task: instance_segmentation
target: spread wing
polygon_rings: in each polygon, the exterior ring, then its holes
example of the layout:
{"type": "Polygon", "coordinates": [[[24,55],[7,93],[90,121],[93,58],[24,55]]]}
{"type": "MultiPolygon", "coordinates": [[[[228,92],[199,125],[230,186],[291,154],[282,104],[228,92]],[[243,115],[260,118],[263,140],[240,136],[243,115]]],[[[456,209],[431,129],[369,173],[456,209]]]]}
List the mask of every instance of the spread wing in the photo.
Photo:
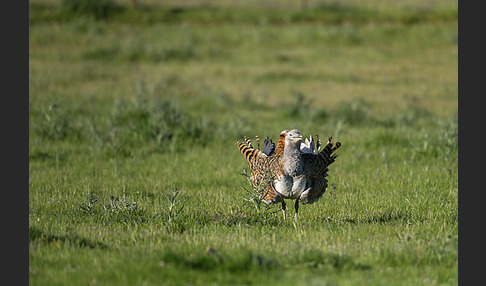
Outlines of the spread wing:
{"type": "Polygon", "coordinates": [[[302,156],[304,173],[308,179],[306,187],[300,198],[303,204],[311,204],[319,200],[325,192],[328,186],[328,180],[325,178],[328,176],[329,166],[334,162],[338,155],[332,153],[342,145],[337,141],[335,146],[332,142],[332,138],[329,139],[325,147],[318,153],[303,153],[302,156]]]}

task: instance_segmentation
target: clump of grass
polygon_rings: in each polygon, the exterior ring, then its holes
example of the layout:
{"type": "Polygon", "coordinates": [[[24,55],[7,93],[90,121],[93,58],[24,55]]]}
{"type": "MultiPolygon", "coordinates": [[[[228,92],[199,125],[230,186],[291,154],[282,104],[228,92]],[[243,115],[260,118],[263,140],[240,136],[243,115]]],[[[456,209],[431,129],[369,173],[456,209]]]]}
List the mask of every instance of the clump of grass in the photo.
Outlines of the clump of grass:
{"type": "Polygon", "coordinates": [[[442,156],[446,161],[450,158],[456,159],[458,147],[458,127],[457,118],[448,121],[436,123],[437,129],[432,132],[419,132],[417,140],[412,145],[412,158],[419,156],[428,156],[436,158],[442,156]],[[455,152],[456,156],[452,156],[455,152]]]}
{"type": "Polygon", "coordinates": [[[305,116],[309,114],[309,113],[311,102],[305,97],[303,93],[300,92],[296,92],[293,94],[294,102],[289,108],[289,114],[292,116],[305,116]]]}
{"type": "MultiPolygon", "coordinates": [[[[296,7],[288,9],[262,9],[261,5],[257,6],[253,4],[241,6],[227,7],[222,6],[218,7],[211,5],[201,5],[196,1],[192,4],[184,4],[184,8],[177,4],[166,3],[162,5],[137,5],[137,9],[128,9],[128,3],[120,4],[111,0],[62,0],[63,12],[68,12],[74,16],[85,15],[93,16],[97,19],[147,24],[158,22],[173,23],[183,22],[196,23],[224,23],[233,22],[251,24],[286,24],[308,22],[315,22],[331,24],[353,23],[362,24],[371,22],[380,23],[400,23],[409,25],[432,22],[457,20],[458,15],[457,6],[446,9],[373,9],[366,8],[361,5],[352,5],[348,3],[322,3],[311,9],[301,9],[296,7]]],[[[35,20],[51,20],[59,16],[52,11],[48,11],[51,13],[43,12],[47,15],[35,15],[35,20]]],[[[38,3],[29,3],[30,5],[40,9],[38,3]]]]}
{"type": "Polygon", "coordinates": [[[82,211],[86,212],[90,212],[93,211],[94,208],[99,200],[97,194],[89,192],[89,193],[86,194],[86,200],[84,201],[78,201],[79,207],[82,211]]]}
{"type": "Polygon", "coordinates": [[[420,105],[420,99],[416,97],[409,96],[405,96],[405,104],[401,111],[397,113],[394,117],[392,117],[395,121],[397,125],[405,125],[410,126],[416,124],[421,121],[425,120],[431,117],[430,113],[420,105]]]}
{"type": "Polygon", "coordinates": [[[440,127],[440,132],[439,132],[444,150],[447,155],[451,155],[453,152],[457,152],[458,148],[458,121],[457,117],[453,118],[453,119],[443,123],[440,127]]]}
{"type": "Polygon", "coordinates": [[[78,201],[78,206],[80,211],[79,216],[91,220],[107,225],[119,223],[130,224],[135,224],[146,221],[145,211],[138,202],[130,200],[126,194],[116,195],[111,195],[107,198],[100,197],[97,193],[88,192],[84,201],[78,201]]]}
{"type": "Polygon", "coordinates": [[[69,122],[66,113],[63,113],[58,104],[53,103],[49,105],[43,114],[44,116],[45,124],[40,125],[40,131],[44,137],[57,140],[65,138],[67,136],[69,128],[69,122]]]}
{"type": "Polygon", "coordinates": [[[116,221],[131,222],[129,221],[137,222],[141,222],[145,221],[144,215],[144,211],[136,201],[132,201],[124,194],[120,195],[122,196],[117,196],[111,195],[107,203],[103,204],[103,208],[105,212],[110,215],[108,216],[116,221]]]}
{"type": "Polygon", "coordinates": [[[123,11],[124,7],[119,5],[111,0],[63,0],[61,3],[61,7],[63,11],[76,15],[85,15],[92,16],[96,19],[107,19],[111,15],[123,11]]]}
{"type": "Polygon", "coordinates": [[[163,152],[172,151],[182,151],[181,144],[185,143],[194,144],[203,144],[208,141],[212,136],[212,126],[210,121],[191,117],[176,106],[170,101],[161,97],[160,95],[151,94],[143,83],[139,86],[137,96],[131,101],[118,101],[113,110],[106,129],[113,135],[105,139],[110,147],[116,152],[121,154],[128,155],[140,145],[147,144],[157,151],[163,152]]]}
{"type": "Polygon", "coordinates": [[[236,116],[232,117],[222,125],[222,128],[226,131],[222,133],[222,139],[226,140],[236,138],[241,138],[248,134],[252,131],[250,127],[251,126],[250,121],[248,117],[239,115],[240,116],[236,116]]]}
{"type": "Polygon", "coordinates": [[[207,224],[214,220],[209,211],[199,208],[188,210],[186,210],[185,206],[191,203],[181,196],[181,191],[179,187],[172,187],[169,194],[166,194],[167,202],[166,206],[154,217],[157,221],[161,220],[161,224],[164,230],[169,234],[178,235],[183,233],[187,230],[197,228],[198,226],[207,224]]]}
{"type": "Polygon", "coordinates": [[[245,176],[249,184],[249,188],[242,187],[247,195],[244,198],[244,204],[250,206],[248,216],[252,218],[256,221],[260,221],[266,224],[275,212],[272,207],[273,206],[261,201],[266,196],[268,191],[267,188],[273,181],[269,171],[267,170],[264,175],[262,179],[254,186],[251,180],[250,174],[247,173],[247,169],[244,169],[242,175],[245,176]]]}
{"type": "Polygon", "coordinates": [[[29,107],[29,116],[31,120],[31,127],[34,133],[38,134],[41,138],[54,141],[61,141],[69,138],[78,139],[82,136],[82,129],[77,126],[75,120],[72,116],[72,112],[70,112],[70,107],[68,102],[52,98],[42,102],[30,102],[29,107]]]}
{"type": "Polygon", "coordinates": [[[317,108],[307,96],[301,92],[293,92],[293,101],[288,107],[288,115],[292,118],[297,118],[309,120],[313,121],[320,120],[325,120],[329,115],[327,111],[323,109],[317,108]]]}
{"type": "Polygon", "coordinates": [[[90,113],[89,109],[93,102],[85,107],[81,104],[75,105],[68,100],[59,101],[56,97],[33,101],[29,105],[30,131],[34,142],[69,141],[89,145],[91,150],[108,156],[120,156],[125,157],[148,152],[180,152],[184,150],[183,146],[198,144],[204,145],[211,141],[216,128],[215,124],[207,118],[200,118],[190,115],[171,101],[158,94],[148,91],[143,83],[139,85],[136,97],[132,99],[120,98],[114,100],[110,111],[95,117],[90,113]]]}
{"type": "Polygon", "coordinates": [[[341,102],[337,108],[336,117],[343,121],[347,124],[352,125],[359,125],[368,123],[372,120],[371,113],[371,105],[367,101],[362,98],[357,98],[359,99],[353,101],[347,102],[341,102]]]}
{"type": "Polygon", "coordinates": [[[189,36],[183,43],[177,44],[173,44],[169,47],[157,48],[152,47],[149,45],[145,45],[138,39],[130,41],[122,45],[109,42],[98,46],[92,46],[82,53],[82,58],[88,60],[94,60],[106,62],[137,62],[144,61],[154,63],[160,62],[175,61],[185,62],[191,60],[197,60],[201,58],[201,53],[198,48],[196,41],[189,36]]]}

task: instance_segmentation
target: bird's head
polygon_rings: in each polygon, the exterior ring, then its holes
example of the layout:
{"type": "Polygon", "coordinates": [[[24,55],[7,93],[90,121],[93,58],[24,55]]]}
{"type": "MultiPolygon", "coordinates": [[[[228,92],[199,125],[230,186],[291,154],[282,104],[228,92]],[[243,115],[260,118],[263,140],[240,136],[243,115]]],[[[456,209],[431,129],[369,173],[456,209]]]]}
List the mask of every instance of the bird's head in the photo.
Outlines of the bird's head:
{"type": "Polygon", "coordinates": [[[300,143],[302,142],[302,138],[303,138],[298,129],[292,129],[286,133],[285,140],[286,146],[287,144],[292,145],[296,145],[300,147],[300,143]]]}

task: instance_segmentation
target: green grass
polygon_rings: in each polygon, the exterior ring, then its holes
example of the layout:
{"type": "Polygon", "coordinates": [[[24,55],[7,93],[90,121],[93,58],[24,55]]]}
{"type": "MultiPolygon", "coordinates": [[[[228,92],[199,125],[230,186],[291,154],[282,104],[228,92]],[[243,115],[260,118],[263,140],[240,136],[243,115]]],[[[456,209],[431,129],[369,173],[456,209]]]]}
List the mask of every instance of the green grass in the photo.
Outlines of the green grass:
{"type": "Polygon", "coordinates": [[[458,89],[457,4],[422,7],[412,0],[407,8],[381,5],[376,11],[351,1],[313,9],[256,9],[254,5],[236,9],[230,5],[162,6],[145,4],[134,10],[117,3],[116,9],[99,19],[85,9],[83,13],[44,1],[30,1],[29,58],[29,284],[34,285],[347,285],[458,285],[458,89]],[[300,207],[299,222],[283,221],[279,206],[266,207],[251,202],[250,186],[243,173],[247,165],[235,144],[245,136],[269,136],[276,140],[281,129],[298,128],[305,135],[331,136],[342,143],[337,161],[330,167],[330,187],[319,202],[300,207]]]}

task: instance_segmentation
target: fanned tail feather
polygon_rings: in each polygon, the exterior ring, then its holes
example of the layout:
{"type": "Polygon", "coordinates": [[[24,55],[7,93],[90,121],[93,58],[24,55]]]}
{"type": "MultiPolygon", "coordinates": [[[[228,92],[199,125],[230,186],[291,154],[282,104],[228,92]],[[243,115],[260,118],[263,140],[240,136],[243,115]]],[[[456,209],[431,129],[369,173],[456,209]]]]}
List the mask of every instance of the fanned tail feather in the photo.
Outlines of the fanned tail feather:
{"type": "Polygon", "coordinates": [[[341,145],[341,142],[337,141],[339,142],[336,142],[335,146],[331,148],[331,152],[333,152],[338,149],[341,145]]]}
{"type": "Polygon", "coordinates": [[[332,137],[329,137],[327,142],[325,146],[319,153],[324,155],[329,156],[331,155],[333,151],[332,149],[333,145],[332,141],[332,137]]]}
{"type": "Polygon", "coordinates": [[[301,144],[300,149],[302,153],[314,153],[315,149],[314,145],[314,141],[312,135],[310,135],[309,138],[305,138],[305,141],[302,143],[301,144]]]}
{"type": "Polygon", "coordinates": [[[273,154],[275,151],[275,143],[273,143],[271,139],[267,136],[263,143],[263,153],[264,153],[269,156],[273,154]]]}
{"type": "Polygon", "coordinates": [[[329,137],[329,138],[326,145],[319,153],[322,157],[323,155],[327,162],[328,160],[328,165],[334,162],[338,155],[332,153],[335,151],[341,146],[341,142],[337,141],[335,145],[332,142],[332,137],[329,137]]]}
{"type": "MultiPolygon", "coordinates": [[[[256,158],[260,157],[264,157],[268,156],[266,155],[261,151],[257,149],[255,149],[240,141],[238,141],[237,144],[238,148],[240,151],[245,157],[249,163],[252,163],[255,159],[256,158]]],[[[250,143],[251,145],[251,140],[250,143]]]]}
{"type": "Polygon", "coordinates": [[[318,135],[316,134],[317,141],[316,142],[316,149],[314,149],[318,152],[319,152],[322,144],[321,145],[321,141],[318,135]]]}
{"type": "Polygon", "coordinates": [[[246,145],[250,148],[253,148],[251,139],[245,136],[244,138],[245,140],[246,145]]]}

